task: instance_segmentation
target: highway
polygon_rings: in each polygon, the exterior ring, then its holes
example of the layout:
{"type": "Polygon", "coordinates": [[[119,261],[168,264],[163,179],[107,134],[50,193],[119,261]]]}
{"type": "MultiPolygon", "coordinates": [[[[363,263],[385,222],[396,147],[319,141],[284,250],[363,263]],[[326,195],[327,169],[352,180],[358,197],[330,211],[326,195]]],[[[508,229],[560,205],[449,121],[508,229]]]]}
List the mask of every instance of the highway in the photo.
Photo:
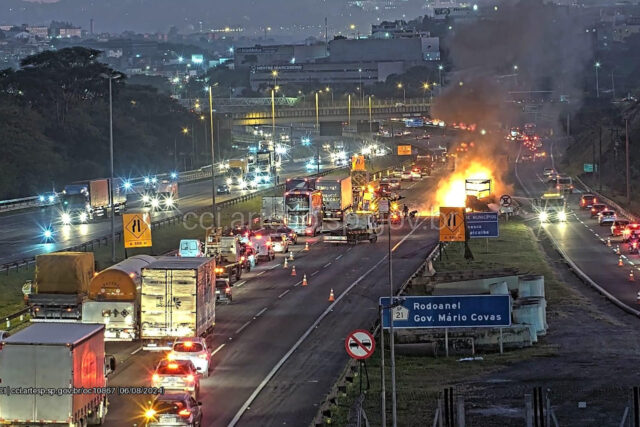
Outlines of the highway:
{"type": "MultiPolygon", "coordinates": [[[[32,257],[40,253],[51,252],[78,245],[110,234],[110,220],[104,219],[89,224],[75,225],[65,227],[58,223],[60,214],[55,206],[46,208],[17,211],[0,215],[0,264],[7,263],[32,257]],[[43,229],[51,226],[55,238],[53,242],[44,242],[42,236],[43,229]]],[[[185,212],[211,204],[211,180],[185,183],[179,185],[179,210],[185,212]]],[[[281,179],[302,174],[308,175],[304,162],[285,163],[281,172],[281,179]]],[[[165,216],[175,216],[174,210],[169,212],[156,212],[152,214],[152,220],[157,220],[165,216]]],[[[221,195],[217,198],[220,202],[246,193],[234,190],[231,195],[221,195]]],[[[128,212],[139,210],[141,204],[133,202],[128,205],[128,212]]],[[[120,217],[116,217],[116,231],[121,230],[122,226],[122,221],[120,217]]]]}
{"type": "MultiPolygon", "coordinates": [[[[636,255],[628,255],[626,245],[620,243],[621,238],[611,238],[612,247],[606,246],[606,241],[610,234],[610,226],[600,226],[596,218],[591,218],[589,211],[579,209],[579,200],[583,190],[578,188],[568,198],[567,202],[570,212],[566,223],[554,223],[543,225],[549,235],[566,255],[591,279],[626,305],[634,309],[639,309],[637,297],[639,289],[640,277],[640,257],[636,255]],[[623,267],[618,266],[619,256],[614,252],[618,243],[623,257],[623,267]],[[629,282],[629,273],[634,270],[635,282],[629,282]]],[[[548,186],[542,177],[542,172],[545,167],[554,167],[557,162],[552,154],[545,162],[525,163],[516,163],[516,174],[525,191],[524,197],[539,197],[543,192],[548,191],[548,186]]],[[[548,153],[554,153],[553,141],[545,148],[548,153]]],[[[544,231],[540,227],[539,232],[544,231]]]]}
{"type": "MultiPolygon", "coordinates": [[[[217,306],[217,321],[211,341],[214,365],[211,377],[201,379],[201,395],[199,400],[203,402],[204,426],[243,425],[308,425],[317,412],[317,407],[344,367],[348,357],[344,349],[344,338],[351,329],[370,327],[377,317],[377,298],[389,294],[387,254],[388,242],[385,232],[376,244],[364,243],[355,246],[331,245],[309,237],[310,251],[303,251],[303,238],[294,249],[297,276],[291,277],[291,270],[282,268],[282,254],[273,262],[260,265],[235,286],[233,304],[217,306]],[[332,288],[335,294],[335,304],[327,301],[332,288]],[[307,274],[308,286],[301,286],[302,274],[307,274]]],[[[418,218],[415,227],[406,224],[392,231],[394,284],[397,288],[416,270],[436,243],[437,233],[428,218],[418,218]]],[[[118,359],[129,356],[110,380],[111,386],[149,385],[152,368],[161,355],[137,350],[136,343],[115,343],[109,345],[109,351],[118,353],[118,359]]],[[[150,396],[113,396],[105,426],[140,425],[143,409],[150,396]]],[[[402,192],[409,207],[420,203],[435,181],[427,178],[406,186],[402,192]]]]}

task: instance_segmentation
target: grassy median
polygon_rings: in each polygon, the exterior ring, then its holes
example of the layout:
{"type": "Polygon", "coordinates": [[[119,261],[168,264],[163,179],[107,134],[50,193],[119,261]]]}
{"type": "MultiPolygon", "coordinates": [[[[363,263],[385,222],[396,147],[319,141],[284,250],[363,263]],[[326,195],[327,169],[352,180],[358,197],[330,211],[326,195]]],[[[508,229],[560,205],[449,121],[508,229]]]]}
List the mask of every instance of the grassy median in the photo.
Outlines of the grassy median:
{"type": "MultiPolygon", "coordinates": [[[[484,360],[460,362],[458,357],[439,357],[396,355],[397,396],[398,408],[398,426],[432,425],[437,400],[444,387],[458,385],[480,375],[496,371],[526,359],[555,356],[557,347],[548,345],[542,340],[530,348],[506,352],[502,355],[491,353],[481,355],[484,360]]],[[[474,239],[469,244],[475,260],[467,262],[464,258],[462,244],[451,244],[445,251],[445,256],[433,265],[438,272],[453,271],[502,269],[509,267],[518,269],[521,274],[532,273],[544,275],[548,310],[553,310],[553,305],[560,302],[580,305],[580,297],[560,282],[549,265],[549,261],[538,243],[538,230],[519,220],[500,223],[500,237],[489,240],[488,251],[486,239],[474,239]]],[[[379,346],[367,363],[371,388],[367,392],[363,407],[372,426],[381,426],[381,375],[379,346]]],[[[346,394],[338,398],[338,404],[332,407],[332,424],[342,426],[348,424],[349,413],[359,393],[359,379],[355,378],[352,384],[348,385],[346,394]]],[[[386,406],[387,420],[391,419],[390,371],[389,366],[388,335],[385,335],[386,351],[386,406]]],[[[408,294],[425,294],[415,285],[408,294]]]]}

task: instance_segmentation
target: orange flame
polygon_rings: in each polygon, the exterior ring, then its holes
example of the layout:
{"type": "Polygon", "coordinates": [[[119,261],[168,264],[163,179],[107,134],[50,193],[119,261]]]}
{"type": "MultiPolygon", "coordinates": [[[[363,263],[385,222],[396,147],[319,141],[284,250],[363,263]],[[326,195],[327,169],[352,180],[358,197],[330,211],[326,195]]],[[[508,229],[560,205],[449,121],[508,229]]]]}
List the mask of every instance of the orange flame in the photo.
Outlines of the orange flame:
{"type": "Polygon", "coordinates": [[[436,209],[440,207],[465,207],[466,198],[465,183],[465,179],[488,179],[493,178],[493,174],[490,168],[477,161],[471,161],[462,169],[456,171],[446,178],[439,182],[433,207],[436,209]]]}

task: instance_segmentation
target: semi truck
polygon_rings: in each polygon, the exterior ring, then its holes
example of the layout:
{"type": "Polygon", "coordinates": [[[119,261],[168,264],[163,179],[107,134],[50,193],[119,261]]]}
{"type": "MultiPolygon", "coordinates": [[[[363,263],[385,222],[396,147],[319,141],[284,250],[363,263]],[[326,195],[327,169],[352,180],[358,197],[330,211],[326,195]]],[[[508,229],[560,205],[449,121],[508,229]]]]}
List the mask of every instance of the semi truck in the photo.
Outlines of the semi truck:
{"type": "Polygon", "coordinates": [[[82,303],[82,323],[105,323],[105,341],[132,341],[139,338],[140,295],[138,289],[141,284],[141,273],[143,268],[156,261],[154,257],[147,255],[135,255],[100,272],[91,279],[88,290],[88,299],[82,303]]]}
{"type": "Polygon", "coordinates": [[[166,210],[175,209],[178,204],[178,182],[172,180],[164,179],[157,183],[151,188],[146,191],[142,196],[143,206],[151,208],[155,210],[166,210]]]}
{"type": "Polygon", "coordinates": [[[316,188],[322,192],[323,208],[323,221],[342,221],[346,213],[352,208],[353,196],[353,191],[351,183],[351,176],[338,179],[325,179],[319,178],[316,182],[316,188]]]}
{"type": "Polygon", "coordinates": [[[0,376],[3,385],[12,391],[0,393],[0,424],[9,424],[14,426],[53,425],[57,424],[77,427],[102,424],[107,413],[107,372],[115,369],[115,358],[105,358],[104,325],[98,324],[41,323],[31,325],[3,341],[0,353],[0,376]]]}
{"type": "Polygon", "coordinates": [[[271,226],[277,226],[283,224],[285,216],[284,197],[282,196],[263,196],[262,198],[261,219],[262,225],[266,227],[271,226]]]}
{"type": "MultiPolygon", "coordinates": [[[[68,225],[80,223],[84,223],[109,216],[110,207],[109,198],[110,190],[109,179],[96,179],[71,184],[66,186],[62,192],[61,197],[61,205],[60,222],[64,225],[68,225]]],[[[124,181],[120,179],[114,179],[113,186],[113,213],[120,214],[124,212],[126,208],[126,193],[124,187],[124,181]]]]}
{"type": "Polygon", "coordinates": [[[217,279],[227,279],[230,283],[241,279],[243,269],[250,270],[249,264],[241,254],[239,237],[235,236],[222,236],[220,230],[207,229],[204,250],[204,255],[215,259],[215,271],[217,279]]]}
{"type": "Polygon", "coordinates": [[[229,167],[229,173],[237,175],[243,177],[249,172],[248,167],[248,161],[245,157],[245,159],[231,159],[228,161],[229,167]]]}
{"type": "Polygon", "coordinates": [[[195,258],[163,257],[142,269],[141,306],[141,336],[144,350],[171,350],[174,339],[183,337],[204,336],[211,331],[215,323],[215,260],[211,258],[195,258]]]}
{"type": "Polygon", "coordinates": [[[275,160],[275,156],[274,151],[267,148],[257,150],[256,154],[255,173],[266,172],[270,175],[275,175],[276,169],[275,160]]]}
{"type": "Polygon", "coordinates": [[[58,252],[54,253],[37,255],[36,262],[35,285],[28,282],[23,288],[30,310],[33,321],[80,321],[82,314],[82,304],[87,295],[90,282],[94,275],[95,267],[93,252],[58,252]]]}

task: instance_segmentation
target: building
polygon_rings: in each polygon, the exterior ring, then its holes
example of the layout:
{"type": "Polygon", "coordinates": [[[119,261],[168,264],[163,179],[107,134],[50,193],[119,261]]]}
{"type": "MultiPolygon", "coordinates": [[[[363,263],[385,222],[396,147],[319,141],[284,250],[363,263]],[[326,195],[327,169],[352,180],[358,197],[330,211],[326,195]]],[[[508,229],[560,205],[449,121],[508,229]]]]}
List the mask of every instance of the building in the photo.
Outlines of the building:
{"type": "Polygon", "coordinates": [[[82,30],[81,28],[73,27],[70,27],[66,28],[59,28],[58,31],[58,36],[61,38],[67,38],[78,37],[78,38],[82,37],[82,30]]]}
{"type": "Polygon", "coordinates": [[[250,75],[250,84],[253,91],[261,88],[272,87],[275,80],[272,72],[277,71],[277,85],[296,84],[315,84],[319,86],[332,85],[366,86],[385,81],[390,74],[400,74],[405,70],[403,62],[399,61],[373,62],[344,62],[338,63],[325,61],[313,63],[277,66],[258,66],[253,69],[250,75]]]}
{"type": "Polygon", "coordinates": [[[33,35],[42,39],[45,39],[49,37],[49,27],[47,26],[27,26],[26,29],[29,33],[33,35]]]}
{"type": "Polygon", "coordinates": [[[326,58],[328,54],[327,47],[324,43],[319,44],[303,45],[274,45],[264,46],[258,45],[251,47],[236,47],[234,53],[234,65],[236,69],[276,65],[308,63],[321,59],[326,58]]]}
{"type": "Polygon", "coordinates": [[[391,30],[389,38],[360,38],[356,39],[336,38],[327,44],[255,46],[251,47],[236,48],[234,62],[236,69],[249,68],[251,89],[257,90],[288,83],[297,84],[346,85],[361,86],[385,81],[390,74],[402,74],[409,68],[440,59],[439,38],[417,33],[406,26],[405,21],[388,22],[375,27],[375,35],[382,31],[391,30]]]}

